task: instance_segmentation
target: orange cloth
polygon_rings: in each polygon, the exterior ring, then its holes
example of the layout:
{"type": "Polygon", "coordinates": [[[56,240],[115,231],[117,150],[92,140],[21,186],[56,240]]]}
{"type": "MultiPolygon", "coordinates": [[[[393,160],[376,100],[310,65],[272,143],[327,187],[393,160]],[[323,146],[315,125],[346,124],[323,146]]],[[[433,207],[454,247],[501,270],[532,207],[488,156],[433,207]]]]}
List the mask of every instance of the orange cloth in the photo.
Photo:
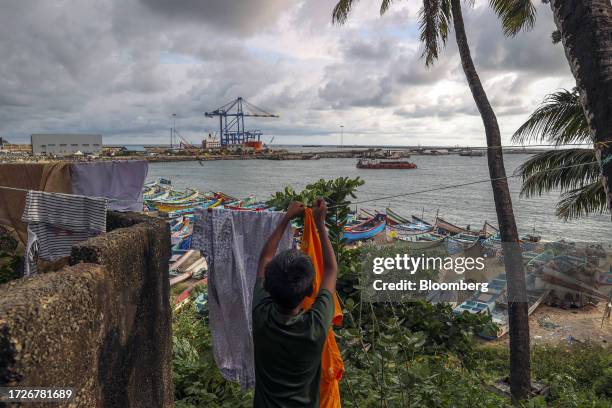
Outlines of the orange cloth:
{"type": "MultiPolygon", "coordinates": [[[[341,402],[339,388],[339,382],[344,372],[344,364],[333,332],[333,328],[330,327],[322,353],[322,361],[320,387],[320,407],[325,408],[341,408],[341,402]]],[[[302,303],[302,308],[307,309],[311,307],[318,293],[323,276],[324,271],[323,266],[323,256],[321,243],[311,209],[306,207],[304,217],[304,225],[303,234],[300,246],[302,251],[311,257],[314,266],[315,272],[313,295],[304,299],[302,303]]],[[[333,325],[341,325],[343,317],[342,310],[336,294],[333,294],[334,304],[334,310],[333,325]]]]}

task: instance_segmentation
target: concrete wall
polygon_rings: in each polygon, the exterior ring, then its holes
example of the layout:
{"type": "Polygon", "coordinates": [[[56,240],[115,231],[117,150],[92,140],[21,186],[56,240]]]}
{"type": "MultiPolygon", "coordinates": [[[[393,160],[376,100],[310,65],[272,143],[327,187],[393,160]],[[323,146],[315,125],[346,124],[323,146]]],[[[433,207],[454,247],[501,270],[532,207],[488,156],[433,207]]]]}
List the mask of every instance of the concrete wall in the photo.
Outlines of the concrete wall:
{"type": "Polygon", "coordinates": [[[136,214],[109,213],[108,220],[109,233],[86,241],[73,248],[69,267],[28,279],[23,279],[0,286],[0,386],[67,386],[76,388],[76,400],[62,406],[89,407],[172,407],[171,352],[171,311],[168,298],[169,286],[167,274],[170,245],[168,226],[162,221],[136,214]]]}

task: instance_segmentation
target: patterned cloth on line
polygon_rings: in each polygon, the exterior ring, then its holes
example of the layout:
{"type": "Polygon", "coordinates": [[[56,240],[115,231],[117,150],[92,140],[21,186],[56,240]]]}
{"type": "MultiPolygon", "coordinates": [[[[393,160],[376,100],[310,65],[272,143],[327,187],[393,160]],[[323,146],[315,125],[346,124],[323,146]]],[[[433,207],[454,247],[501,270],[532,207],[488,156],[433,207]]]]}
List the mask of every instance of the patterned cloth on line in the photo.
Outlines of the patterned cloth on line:
{"type": "MultiPolygon", "coordinates": [[[[233,211],[222,209],[215,209],[209,212],[205,209],[195,211],[191,248],[201,250],[206,258],[209,266],[208,279],[209,321],[212,335],[214,359],[222,374],[226,379],[239,382],[244,389],[255,387],[255,378],[252,331],[252,297],[255,284],[259,257],[265,243],[285,214],[280,212],[233,211]]],[[[292,240],[291,230],[288,226],[280,242],[278,250],[282,251],[291,248],[292,240]]]]}
{"type": "Polygon", "coordinates": [[[22,217],[22,221],[28,224],[28,237],[25,270],[26,276],[36,272],[33,268],[37,257],[49,261],[54,261],[65,256],[69,256],[73,245],[106,231],[106,219],[107,203],[106,199],[95,198],[66,194],[29,191],[27,195],[25,208],[22,217]]]}

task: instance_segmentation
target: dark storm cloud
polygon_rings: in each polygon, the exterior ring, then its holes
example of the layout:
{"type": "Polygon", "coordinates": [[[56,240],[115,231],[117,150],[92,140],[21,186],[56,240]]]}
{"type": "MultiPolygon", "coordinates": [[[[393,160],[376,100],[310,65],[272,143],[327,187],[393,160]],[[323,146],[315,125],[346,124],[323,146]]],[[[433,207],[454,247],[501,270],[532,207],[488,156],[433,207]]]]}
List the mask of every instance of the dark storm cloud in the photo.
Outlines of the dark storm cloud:
{"type": "MultiPolygon", "coordinates": [[[[238,96],[281,115],[280,119],[262,121],[262,125],[277,134],[326,135],[335,132],[339,115],[359,124],[360,132],[386,131],[377,121],[379,114],[395,115],[399,119],[452,118],[456,116],[478,116],[459,64],[453,37],[433,68],[425,68],[415,37],[417,32],[415,17],[399,2],[381,19],[376,12],[353,12],[351,24],[333,27],[330,14],[336,0],[279,0],[223,1],[102,0],[87,2],[80,0],[22,0],[1,2],[0,15],[0,135],[16,141],[26,141],[30,133],[73,131],[105,134],[107,143],[126,143],[133,140],[165,141],[172,113],[179,114],[180,130],[198,135],[216,126],[216,122],[202,115],[238,96]],[[362,118],[363,107],[378,109],[362,118]],[[312,53],[299,53],[302,47],[314,49],[312,53]],[[431,92],[442,83],[444,89],[431,92]]],[[[477,66],[496,111],[503,116],[527,113],[534,103],[524,95],[533,83],[544,78],[570,76],[561,46],[550,44],[549,37],[554,25],[546,7],[539,7],[539,21],[533,32],[520,34],[516,39],[504,39],[499,23],[489,9],[465,9],[466,26],[477,66]]],[[[361,1],[358,6],[376,7],[361,1]]]]}
{"type": "Polygon", "coordinates": [[[358,38],[358,39],[348,42],[344,46],[344,51],[343,51],[345,59],[350,60],[356,60],[377,61],[383,63],[391,57],[393,52],[392,50],[395,45],[390,39],[383,39],[377,42],[358,38]]]}
{"type": "Polygon", "coordinates": [[[171,17],[186,21],[199,22],[212,26],[224,32],[252,33],[260,30],[267,25],[271,25],[288,7],[293,6],[296,2],[289,0],[208,0],[139,0],[142,4],[165,17],[171,17]]]}
{"type": "Polygon", "coordinates": [[[470,13],[465,13],[466,27],[477,67],[482,70],[507,71],[521,72],[525,75],[560,76],[568,75],[570,71],[561,46],[552,44],[551,35],[556,28],[554,24],[549,6],[545,4],[537,4],[538,17],[536,23],[532,30],[520,33],[514,38],[504,37],[499,21],[488,8],[470,13]]]}

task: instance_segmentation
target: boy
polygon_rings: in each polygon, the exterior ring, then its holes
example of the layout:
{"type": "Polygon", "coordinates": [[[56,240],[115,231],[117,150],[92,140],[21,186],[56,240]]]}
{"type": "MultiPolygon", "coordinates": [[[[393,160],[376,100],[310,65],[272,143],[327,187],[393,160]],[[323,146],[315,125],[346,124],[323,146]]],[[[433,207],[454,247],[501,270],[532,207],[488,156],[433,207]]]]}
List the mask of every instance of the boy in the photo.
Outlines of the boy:
{"type": "Polygon", "coordinates": [[[321,353],[333,318],[334,306],[332,295],[335,291],[337,272],[336,259],[325,226],[327,206],[323,199],[317,199],[313,214],[321,242],[324,262],[324,275],[315,301],[308,311],[299,310],[304,297],[312,295],[313,290],[314,268],[309,257],[297,250],[288,250],[274,256],[283,233],[292,218],[304,214],[304,204],[295,201],[289,206],[286,215],[267,241],[261,253],[253,299],[253,331],[256,384],[254,402],[255,408],[298,407],[319,408],[319,387],[321,371],[321,353]]]}

